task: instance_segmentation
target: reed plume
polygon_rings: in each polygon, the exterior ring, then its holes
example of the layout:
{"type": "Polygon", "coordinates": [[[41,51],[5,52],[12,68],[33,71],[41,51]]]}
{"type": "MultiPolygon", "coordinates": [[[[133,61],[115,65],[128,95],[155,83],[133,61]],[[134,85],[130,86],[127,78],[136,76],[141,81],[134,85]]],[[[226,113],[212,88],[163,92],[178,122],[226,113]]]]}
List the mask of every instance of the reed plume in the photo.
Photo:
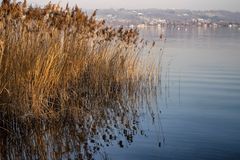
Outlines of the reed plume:
{"type": "MultiPolygon", "coordinates": [[[[30,117],[45,118],[57,117],[70,111],[76,109],[85,112],[94,109],[88,106],[88,102],[97,100],[96,104],[106,104],[111,98],[127,97],[132,94],[141,89],[141,83],[151,84],[157,78],[159,74],[154,72],[158,69],[158,64],[153,63],[149,64],[144,62],[149,58],[141,55],[145,43],[139,40],[139,32],[135,29],[113,28],[105,25],[105,21],[96,21],[96,11],[90,16],[86,15],[81,9],[76,6],[70,9],[68,5],[64,8],[54,4],[49,3],[44,7],[37,7],[27,6],[26,0],[22,3],[11,2],[8,0],[3,0],[0,9],[0,112],[14,115],[19,117],[30,118],[30,117]]],[[[101,105],[95,105],[96,108],[101,105]]]]}

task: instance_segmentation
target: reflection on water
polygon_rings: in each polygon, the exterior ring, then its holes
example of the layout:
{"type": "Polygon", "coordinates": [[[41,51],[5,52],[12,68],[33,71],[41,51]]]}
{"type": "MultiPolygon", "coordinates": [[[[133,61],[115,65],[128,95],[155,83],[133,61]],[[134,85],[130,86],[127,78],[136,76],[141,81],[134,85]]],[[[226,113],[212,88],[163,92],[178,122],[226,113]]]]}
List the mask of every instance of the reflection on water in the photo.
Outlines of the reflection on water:
{"type": "Polygon", "coordinates": [[[6,129],[1,130],[0,146],[1,156],[4,159],[75,159],[73,158],[82,159],[92,159],[93,154],[101,150],[101,147],[105,146],[109,146],[112,141],[117,141],[119,147],[124,148],[123,139],[130,143],[134,142],[132,137],[136,134],[144,134],[139,127],[139,123],[138,119],[141,108],[137,108],[136,104],[126,107],[122,107],[115,103],[110,105],[112,106],[98,108],[98,111],[83,115],[75,115],[74,117],[70,116],[61,117],[61,120],[48,122],[48,121],[33,121],[30,123],[25,123],[20,120],[16,119],[10,122],[6,121],[1,123],[1,127],[6,129]]]}
{"type": "Polygon", "coordinates": [[[93,159],[94,155],[98,153],[99,159],[106,159],[107,157],[103,148],[107,146],[110,146],[115,142],[119,148],[124,148],[126,143],[131,144],[135,135],[146,136],[140,125],[140,118],[143,113],[147,113],[152,120],[158,117],[157,111],[155,111],[152,107],[157,96],[157,82],[148,79],[144,81],[144,78],[140,81],[134,81],[130,80],[126,85],[121,85],[122,89],[111,92],[110,98],[106,98],[96,97],[87,93],[86,94],[84,100],[79,105],[77,102],[71,107],[71,110],[67,110],[58,115],[58,118],[48,119],[38,119],[12,116],[6,113],[0,112],[0,159],[83,159],[93,159]],[[85,102],[85,106],[81,104],[85,102]]]}
{"type": "MultiPolygon", "coordinates": [[[[159,135],[159,130],[152,126],[150,121],[141,122],[145,128],[144,130],[148,135],[146,138],[136,137],[134,143],[126,149],[119,150],[117,147],[106,148],[109,157],[115,160],[129,159],[134,160],[156,160],[160,159],[187,160],[199,159],[210,160],[240,159],[240,152],[239,148],[240,144],[240,115],[240,51],[240,31],[226,28],[211,29],[197,28],[190,28],[186,31],[185,29],[179,31],[173,28],[165,30],[163,29],[149,28],[143,31],[144,36],[149,39],[158,40],[159,34],[165,33],[167,38],[164,48],[164,54],[162,63],[161,78],[162,78],[161,85],[162,91],[160,96],[158,96],[159,105],[158,106],[161,110],[160,120],[162,127],[161,133],[164,135],[164,141],[159,149],[154,143],[159,135]]],[[[159,52],[161,46],[158,46],[154,51],[159,52]]]]}

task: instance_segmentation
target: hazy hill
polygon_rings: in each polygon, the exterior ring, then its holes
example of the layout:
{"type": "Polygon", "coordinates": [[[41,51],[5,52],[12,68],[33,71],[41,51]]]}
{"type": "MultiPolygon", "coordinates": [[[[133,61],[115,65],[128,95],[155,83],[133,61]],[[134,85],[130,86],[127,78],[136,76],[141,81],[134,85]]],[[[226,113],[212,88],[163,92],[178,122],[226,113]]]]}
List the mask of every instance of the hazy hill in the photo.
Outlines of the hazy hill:
{"type": "Polygon", "coordinates": [[[202,19],[218,23],[218,22],[233,23],[240,23],[240,12],[220,11],[222,10],[216,11],[212,10],[206,11],[201,11],[181,10],[176,10],[170,9],[166,10],[158,9],[143,9],[139,10],[115,9],[102,9],[97,11],[98,15],[99,18],[112,19],[123,19],[127,20],[138,21],[140,22],[147,18],[150,19],[155,19],[157,18],[164,19],[170,22],[186,22],[191,21],[194,19],[202,19]]]}

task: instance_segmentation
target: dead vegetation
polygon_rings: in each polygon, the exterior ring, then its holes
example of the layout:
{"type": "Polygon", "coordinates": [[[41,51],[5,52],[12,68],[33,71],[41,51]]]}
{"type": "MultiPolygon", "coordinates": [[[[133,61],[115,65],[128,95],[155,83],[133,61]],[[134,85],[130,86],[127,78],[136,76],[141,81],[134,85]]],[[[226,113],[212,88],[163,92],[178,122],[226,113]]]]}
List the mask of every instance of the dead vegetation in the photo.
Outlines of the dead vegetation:
{"type": "MultiPolygon", "coordinates": [[[[95,20],[96,12],[89,17],[77,7],[71,8],[67,5],[65,8],[49,3],[43,8],[28,6],[26,0],[22,3],[8,0],[3,0],[0,9],[0,134],[0,148],[1,156],[7,159],[24,158],[41,158],[46,159],[50,157],[55,158],[64,156],[62,146],[69,145],[65,140],[75,141],[77,136],[77,141],[81,146],[79,152],[82,157],[80,159],[91,159],[91,154],[87,153],[89,149],[85,145],[93,135],[114,137],[114,129],[124,128],[124,135],[131,141],[133,135],[137,129],[138,108],[145,98],[147,105],[155,95],[155,88],[159,80],[159,64],[160,56],[152,55],[145,50],[154,46],[155,42],[147,47],[145,42],[139,39],[138,31],[134,29],[114,28],[106,26],[104,21],[95,20]],[[59,145],[60,156],[48,155],[47,145],[59,145]],[[112,131],[107,134],[100,129],[108,127],[112,131]],[[70,137],[66,135],[64,127],[69,131],[70,137]],[[36,142],[44,145],[36,146],[36,142]],[[46,135],[51,136],[45,140],[46,135]],[[22,143],[20,149],[18,143],[22,143]],[[83,149],[86,153],[82,154],[83,149]],[[72,138],[70,133],[74,134],[72,138]]],[[[71,146],[73,150],[78,146],[71,146]]]]}
{"type": "Polygon", "coordinates": [[[132,94],[138,90],[140,82],[149,83],[158,76],[154,72],[158,66],[155,64],[146,64],[141,57],[141,52],[144,45],[138,39],[138,30],[119,28],[117,29],[105,26],[103,21],[99,21],[95,20],[96,11],[90,17],[80,10],[77,6],[71,9],[67,5],[64,9],[59,6],[50,3],[43,8],[37,7],[27,6],[26,1],[17,3],[4,0],[0,8],[0,112],[25,117],[56,117],[65,112],[74,109],[83,111],[87,106],[90,99],[99,100],[98,104],[102,104],[110,99],[132,94]]]}

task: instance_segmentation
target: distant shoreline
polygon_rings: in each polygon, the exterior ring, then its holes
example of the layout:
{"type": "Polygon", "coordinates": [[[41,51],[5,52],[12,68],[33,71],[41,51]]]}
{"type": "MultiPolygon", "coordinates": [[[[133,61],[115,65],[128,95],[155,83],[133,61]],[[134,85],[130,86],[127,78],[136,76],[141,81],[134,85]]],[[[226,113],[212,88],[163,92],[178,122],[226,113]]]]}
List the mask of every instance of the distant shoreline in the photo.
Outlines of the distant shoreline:
{"type": "MultiPolygon", "coordinates": [[[[97,18],[100,20],[104,19],[109,24],[115,26],[119,26],[119,25],[131,27],[137,26],[141,28],[144,26],[155,26],[159,27],[166,26],[188,26],[209,27],[215,28],[222,27],[236,28],[240,28],[240,12],[233,12],[220,10],[212,11],[214,10],[202,11],[181,10],[175,9],[177,10],[171,9],[167,10],[157,9],[130,10],[126,9],[101,9],[97,11],[97,18]]],[[[93,11],[91,10],[86,11],[90,14],[93,11]]]]}

